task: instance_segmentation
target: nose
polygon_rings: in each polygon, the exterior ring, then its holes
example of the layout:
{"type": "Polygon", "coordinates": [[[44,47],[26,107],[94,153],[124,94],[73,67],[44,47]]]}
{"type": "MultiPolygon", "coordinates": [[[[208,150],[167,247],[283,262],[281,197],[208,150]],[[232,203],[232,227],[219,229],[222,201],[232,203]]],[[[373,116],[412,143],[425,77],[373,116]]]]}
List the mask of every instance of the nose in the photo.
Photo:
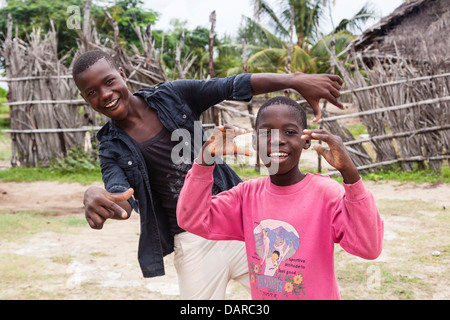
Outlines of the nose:
{"type": "Polygon", "coordinates": [[[271,132],[271,144],[275,146],[282,145],[286,143],[284,135],[277,129],[272,129],[271,132]]]}
{"type": "Polygon", "coordinates": [[[112,91],[107,88],[104,87],[100,89],[100,96],[103,102],[109,102],[112,98],[112,91]]]}

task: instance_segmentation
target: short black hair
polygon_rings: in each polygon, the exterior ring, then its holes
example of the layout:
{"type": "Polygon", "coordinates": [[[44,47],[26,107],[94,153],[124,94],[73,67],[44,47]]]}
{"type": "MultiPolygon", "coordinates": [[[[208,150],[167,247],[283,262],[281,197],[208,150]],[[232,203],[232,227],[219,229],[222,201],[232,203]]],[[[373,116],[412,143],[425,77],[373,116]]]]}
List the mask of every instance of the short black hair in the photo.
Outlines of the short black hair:
{"type": "Polygon", "coordinates": [[[116,64],[111,56],[105,52],[100,50],[92,50],[94,51],[89,51],[82,54],[75,62],[72,69],[72,76],[75,81],[77,75],[88,69],[91,66],[101,59],[105,59],[113,68],[118,69],[116,64]]]}
{"type": "Polygon", "coordinates": [[[278,96],[268,100],[262,104],[258,112],[255,122],[255,129],[259,128],[258,127],[260,118],[265,109],[270,106],[275,105],[284,105],[289,106],[294,116],[303,129],[307,129],[307,124],[306,113],[302,107],[295,101],[287,97],[283,96],[278,96]]]}

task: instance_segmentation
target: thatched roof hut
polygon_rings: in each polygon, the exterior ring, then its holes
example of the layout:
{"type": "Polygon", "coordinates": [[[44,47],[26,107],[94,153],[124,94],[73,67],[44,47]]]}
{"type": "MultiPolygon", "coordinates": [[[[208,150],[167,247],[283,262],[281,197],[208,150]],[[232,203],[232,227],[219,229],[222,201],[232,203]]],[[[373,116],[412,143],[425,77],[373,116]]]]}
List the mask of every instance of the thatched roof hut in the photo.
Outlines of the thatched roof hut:
{"type": "Polygon", "coordinates": [[[448,49],[450,48],[450,0],[411,0],[402,4],[388,16],[384,17],[375,25],[364,32],[361,36],[354,40],[351,46],[358,52],[362,53],[367,60],[372,57],[391,56],[401,56],[411,61],[417,61],[432,60],[427,62],[439,65],[445,69],[450,69],[450,54],[448,49]]]}

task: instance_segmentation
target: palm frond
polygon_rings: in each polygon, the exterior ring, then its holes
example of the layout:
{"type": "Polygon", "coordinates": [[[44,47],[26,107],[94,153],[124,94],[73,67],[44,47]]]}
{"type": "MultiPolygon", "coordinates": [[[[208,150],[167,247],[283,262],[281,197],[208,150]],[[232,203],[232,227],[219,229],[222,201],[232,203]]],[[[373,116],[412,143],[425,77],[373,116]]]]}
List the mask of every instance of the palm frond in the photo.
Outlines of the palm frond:
{"type": "Polygon", "coordinates": [[[376,17],[376,12],[373,7],[370,3],[366,3],[352,18],[346,19],[341,20],[337,27],[335,28],[334,33],[337,33],[343,30],[356,31],[362,32],[360,25],[366,23],[370,19],[376,17]]]}
{"type": "Polygon", "coordinates": [[[284,42],[268,30],[254,20],[248,17],[244,17],[244,26],[239,29],[238,35],[239,39],[244,38],[248,44],[253,45],[269,48],[282,48],[286,45],[284,42]]]}
{"type": "Polygon", "coordinates": [[[306,73],[315,73],[316,69],[314,58],[310,55],[302,48],[298,46],[294,46],[292,53],[291,70],[291,72],[298,71],[300,71],[306,73]]]}
{"type": "Polygon", "coordinates": [[[283,71],[284,63],[287,53],[286,49],[275,48],[271,48],[260,51],[250,57],[247,61],[247,68],[249,72],[270,72],[277,73],[283,71]]]}
{"type": "MultiPolygon", "coordinates": [[[[254,0],[257,1],[259,6],[259,11],[262,18],[267,17],[269,22],[274,29],[276,33],[285,36],[289,35],[289,33],[288,28],[284,27],[287,25],[282,22],[280,20],[275,12],[266,1],[262,0],[254,0]]],[[[279,1],[282,2],[286,2],[284,1],[279,1]]]]}

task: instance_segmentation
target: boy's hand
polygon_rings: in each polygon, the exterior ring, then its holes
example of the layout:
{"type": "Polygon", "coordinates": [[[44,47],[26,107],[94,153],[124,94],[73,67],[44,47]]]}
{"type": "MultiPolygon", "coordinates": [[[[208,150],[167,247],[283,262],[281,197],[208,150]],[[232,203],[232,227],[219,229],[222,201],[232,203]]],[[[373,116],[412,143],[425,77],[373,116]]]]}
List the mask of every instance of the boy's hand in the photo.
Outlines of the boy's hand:
{"type": "Polygon", "coordinates": [[[130,215],[131,211],[131,207],[127,201],[133,194],[134,190],[130,188],[123,193],[117,194],[113,194],[108,192],[102,188],[98,187],[91,187],[86,190],[84,195],[85,215],[90,227],[94,229],[102,229],[105,222],[108,218],[121,219],[127,219],[130,215]],[[123,207],[127,207],[128,213],[123,207]]]}
{"type": "Polygon", "coordinates": [[[320,99],[325,99],[334,105],[344,110],[344,105],[337,100],[340,96],[340,90],[343,84],[343,80],[338,75],[328,74],[308,74],[297,72],[288,74],[260,73],[255,73],[251,75],[251,79],[252,95],[255,95],[287,89],[293,89],[299,92],[311,106],[314,113],[314,117],[313,121],[316,122],[321,118],[321,112],[319,104],[320,99]]]}
{"type": "Polygon", "coordinates": [[[322,98],[327,100],[334,105],[344,110],[344,105],[336,99],[341,96],[339,91],[342,87],[343,81],[339,76],[328,74],[313,74],[295,73],[294,76],[298,79],[293,86],[293,89],[297,90],[311,106],[313,110],[314,116],[313,122],[317,122],[321,117],[321,112],[319,103],[322,98]]]}
{"type": "Polygon", "coordinates": [[[203,165],[213,165],[216,158],[220,156],[227,155],[244,155],[249,156],[252,154],[250,150],[243,148],[237,147],[234,143],[233,139],[237,136],[248,133],[254,131],[251,129],[245,129],[230,125],[226,125],[224,126],[220,126],[214,129],[213,133],[210,139],[205,142],[199,154],[198,160],[198,164],[203,165]]]}
{"type": "Polygon", "coordinates": [[[345,183],[350,184],[357,182],[360,178],[358,171],[345,148],[340,137],[329,133],[324,130],[311,130],[305,129],[301,138],[303,140],[311,140],[313,139],[320,140],[328,144],[328,149],[320,145],[314,145],[314,148],[320,155],[324,157],[329,164],[341,172],[345,183]]]}

